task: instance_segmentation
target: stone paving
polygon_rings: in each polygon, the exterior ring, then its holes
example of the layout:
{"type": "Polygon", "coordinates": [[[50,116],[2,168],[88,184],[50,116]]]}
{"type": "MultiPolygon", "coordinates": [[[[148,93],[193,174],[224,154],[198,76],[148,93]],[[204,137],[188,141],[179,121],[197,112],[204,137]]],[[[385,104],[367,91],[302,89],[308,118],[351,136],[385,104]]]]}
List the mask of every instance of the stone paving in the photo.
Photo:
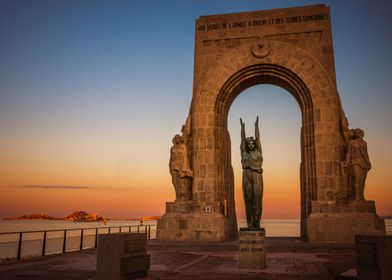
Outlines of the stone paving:
{"type": "MultiPolygon", "coordinates": [[[[292,239],[267,239],[267,269],[263,270],[249,269],[238,269],[238,242],[218,243],[185,243],[148,241],[148,252],[151,256],[151,267],[147,277],[140,279],[258,279],[272,279],[276,280],[301,279],[355,279],[355,253],[352,246],[335,244],[312,244],[292,239]]],[[[61,280],[70,279],[95,279],[96,251],[92,249],[80,252],[73,252],[54,256],[42,257],[25,261],[0,265],[0,279],[38,279],[42,280],[51,279],[61,280]]]]}

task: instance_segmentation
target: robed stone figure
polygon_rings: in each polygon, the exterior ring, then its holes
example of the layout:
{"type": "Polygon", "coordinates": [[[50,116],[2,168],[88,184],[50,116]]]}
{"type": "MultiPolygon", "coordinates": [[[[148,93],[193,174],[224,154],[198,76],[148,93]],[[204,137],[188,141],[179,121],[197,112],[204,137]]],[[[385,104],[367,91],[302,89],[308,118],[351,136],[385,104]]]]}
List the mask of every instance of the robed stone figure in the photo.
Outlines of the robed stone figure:
{"type": "Polygon", "coordinates": [[[169,167],[172,179],[172,182],[175,189],[176,197],[176,201],[187,201],[191,200],[191,189],[192,183],[193,173],[190,167],[188,155],[188,148],[187,146],[190,133],[190,118],[188,117],[186,124],[182,128],[182,135],[175,135],[172,141],[173,145],[170,151],[170,156],[169,167]]]}
{"type": "Polygon", "coordinates": [[[364,194],[365,182],[368,172],[371,168],[371,163],[369,159],[366,140],[365,142],[364,138],[364,130],[357,128],[355,129],[350,129],[349,134],[349,138],[347,142],[347,149],[346,158],[343,164],[348,180],[347,186],[348,190],[345,191],[345,198],[357,200],[364,200],[364,194]]]}
{"type": "Polygon", "coordinates": [[[242,183],[245,206],[248,229],[260,229],[260,221],[262,213],[263,180],[262,175],[263,171],[262,166],[263,159],[262,154],[262,150],[260,140],[259,129],[258,125],[259,119],[258,116],[255,123],[255,139],[252,137],[246,137],[245,132],[245,125],[240,118],[241,128],[241,160],[243,171],[242,183]]]}

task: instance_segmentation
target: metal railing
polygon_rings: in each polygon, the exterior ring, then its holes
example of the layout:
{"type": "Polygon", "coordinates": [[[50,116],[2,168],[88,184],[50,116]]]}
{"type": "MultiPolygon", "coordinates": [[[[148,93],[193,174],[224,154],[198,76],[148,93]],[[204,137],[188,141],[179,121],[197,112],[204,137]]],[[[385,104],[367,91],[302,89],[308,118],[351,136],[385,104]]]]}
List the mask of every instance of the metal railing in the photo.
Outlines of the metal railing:
{"type": "Polygon", "coordinates": [[[18,236],[17,241],[0,242],[0,245],[5,244],[17,243],[17,247],[16,256],[7,256],[7,258],[14,257],[19,260],[22,258],[22,252],[27,242],[42,242],[42,245],[40,249],[37,253],[30,254],[29,256],[43,256],[58,253],[64,253],[72,251],[81,250],[92,248],[96,248],[98,243],[98,234],[131,233],[146,233],[148,239],[155,239],[156,225],[132,225],[130,226],[119,226],[101,227],[81,228],[59,229],[35,231],[13,232],[6,232],[0,233],[0,239],[6,235],[10,236],[14,235],[18,236]],[[61,249],[56,251],[48,252],[47,247],[47,243],[55,239],[62,239],[61,249]],[[67,248],[68,243],[72,237],[74,242],[76,237],[78,240],[77,247],[67,248]],[[94,242],[90,242],[90,245],[86,244],[86,240],[92,237],[94,242]],[[24,238],[29,235],[35,236],[34,238],[26,239],[24,238]],[[47,236],[54,233],[55,237],[50,238],[47,236]],[[93,234],[86,234],[87,231],[93,232],[93,234]],[[37,239],[37,235],[41,235],[42,237],[37,239]]]}

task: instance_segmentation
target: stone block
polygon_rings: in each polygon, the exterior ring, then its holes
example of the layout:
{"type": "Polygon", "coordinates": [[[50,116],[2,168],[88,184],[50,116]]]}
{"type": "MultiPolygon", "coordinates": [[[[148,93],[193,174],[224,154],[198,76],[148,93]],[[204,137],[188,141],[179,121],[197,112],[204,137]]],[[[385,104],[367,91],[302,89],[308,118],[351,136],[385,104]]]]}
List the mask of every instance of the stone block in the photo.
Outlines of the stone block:
{"type": "Polygon", "coordinates": [[[384,280],[391,279],[392,273],[392,236],[383,236],[361,235],[357,235],[355,238],[355,244],[357,264],[357,275],[359,280],[368,280],[373,279],[384,280]]]}
{"type": "Polygon", "coordinates": [[[168,221],[168,228],[177,228],[178,226],[178,218],[180,218],[176,215],[177,216],[166,217],[168,221]]]}
{"type": "Polygon", "coordinates": [[[375,215],[368,215],[364,217],[354,213],[312,213],[307,220],[307,228],[313,230],[308,230],[308,240],[314,242],[323,242],[346,243],[354,243],[354,238],[356,234],[368,234],[385,235],[385,226],[384,221],[374,214],[375,215]]]}
{"type": "Polygon", "coordinates": [[[360,213],[365,213],[368,209],[366,205],[367,204],[361,203],[355,203],[354,208],[355,206],[355,212],[360,213]]]}
{"type": "MultiPolygon", "coordinates": [[[[225,225],[230,223],[226,222],[228,218],[219,213],[214,213],[214,209],[217,208],[216,205],[211,205],[212,211],[211,213],[206,213],[205,208],[198,204],[198,211],[190,214],[178,213],[165,214],[158,222],[157,233],[157,240],[178,241],[196,241],[200,240],[211,241],[218,241],[229,240],[228,236],[235,236],[234,229],[231,227],[225,227],[225,225]],[[164,228],[160,226],[161,221],[165,221],[166,220],[172,220],[179,221],[171,226],[173,227],[164,228]],[[202,207],[203,211],[199,211],[202,207]]],[[[172,223],[168,222],[169,226],[172,223]]]]}
{"type": "Polygon", "coordinates": [[[121,257],[121,279],[132,279],[147,276],[147,272],[150,267],[150,255],[145,254],[147,255],[137,255],[125,256],[121,257]]]}
{"type": "Polygon", "coordinates": [[[146,233],[118,233],[116,234],[99,234],[98,237],[97,260],[97,270],[96,279],[103,280],[114,280],[118,279],[120,280],[131,279],[138,277],[146,276],[150,265],[150,256],[146,254],[146,247],[147,237],[146,233]]]}
{"type": "Polygon", "coordinates": [[[168,223],[167,219],[161,219],[157,220],[157,227],[158,227],[164,230],[168,229],[168,223]]]}
{"type": "Polygon", "coordinates": [[[188,220],[186,219],[179,219],[179,229],[184,230],[184,229],[188,229],[189,228],[188,224],[188,220]]]}
{"type": "Polygon", "coordinates": [[[239,268],[256,269],[266,269],[266,261],[265,238],[265,232],[264,228],[257,230],[250,230],[246,228],[241,228],[239,234],[239,268]]]}

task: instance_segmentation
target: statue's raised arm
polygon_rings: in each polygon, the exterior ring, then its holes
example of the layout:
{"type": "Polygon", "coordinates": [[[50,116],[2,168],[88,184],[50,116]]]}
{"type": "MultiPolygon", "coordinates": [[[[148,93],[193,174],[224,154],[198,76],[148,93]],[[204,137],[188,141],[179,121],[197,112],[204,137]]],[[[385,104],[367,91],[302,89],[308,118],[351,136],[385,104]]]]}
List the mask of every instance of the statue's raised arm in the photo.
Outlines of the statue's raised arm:
{"type": "Polygon", "coordinates": [[[261,153],[262,151],[260,139],[259,124],[259,117],[258,115],[255,123],[255,135],[256,149],[261,153]]]}
{"type": "Polygon", "coordinates": [[[246,151],[246,145],[245,141],[246,137],[245,132],[245,125],[242,120],[242,118],[240,118],[241,130],[241,146],[240,144],[241,156],[242,154],[242,153],[246,151]]]}

